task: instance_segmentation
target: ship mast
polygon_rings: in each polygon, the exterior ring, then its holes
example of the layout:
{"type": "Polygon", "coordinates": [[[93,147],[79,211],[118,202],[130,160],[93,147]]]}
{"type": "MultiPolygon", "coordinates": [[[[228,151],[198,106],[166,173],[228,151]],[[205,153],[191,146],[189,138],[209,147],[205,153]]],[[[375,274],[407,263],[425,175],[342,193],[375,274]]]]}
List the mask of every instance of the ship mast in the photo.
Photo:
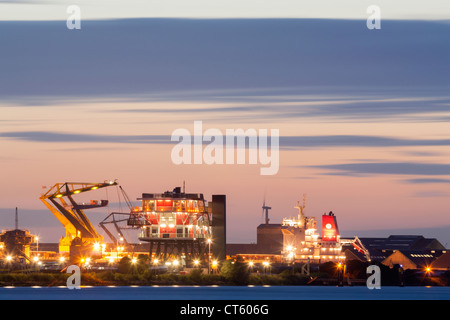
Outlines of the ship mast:
{"type": "Polygon", "coordinates": [[[298,219],[299,223],[299,227],[303,228],[304,227],[304,223],[305,219],[304,210],[306,206],[306,196],[307,195],[303,194],[303,202],[301,205],[299,200],[298,202],[297,200],[297,204],[295,208],[296,208],[299,210],[298,219]]]}

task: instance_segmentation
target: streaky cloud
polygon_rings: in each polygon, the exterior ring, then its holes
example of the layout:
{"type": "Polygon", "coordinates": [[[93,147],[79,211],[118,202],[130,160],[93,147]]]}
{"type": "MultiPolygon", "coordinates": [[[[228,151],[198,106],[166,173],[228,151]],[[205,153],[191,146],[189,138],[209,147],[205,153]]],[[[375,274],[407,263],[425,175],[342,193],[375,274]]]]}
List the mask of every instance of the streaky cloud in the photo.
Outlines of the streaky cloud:
{"type": "Polygon", "coordinates": [[[63,133],[57,132],[35,131],[23,131],[21,132],[6,132],[0,133],[0,137],[18,140],[34,142],[53,142],[76,143],[130,143],[134,144],[139,143],[144,143],[161,144],[170,143],[170,136],[162,135],[110,135],[88,134],[63,133]]]}
{"type": "MultiPolygon", "coordinates": [[[[321,148],[352,147],[389,147],[412,146],[450,146],[450,139],[404,139],[389,137],[373,136],[351,135],[326,135],[322,136],[280,136],[280,148],[288,150],[302,149],[321,148]]],[[[13,132],[0,132],[0,138],[36,142],[95,143],[117,143],[140,144],[173,144],[170,135],[120,135],[69,133],[63,132],[39,131],[15,131],[13,132]]]]}
{"type": "Polygon", "coordinates": [[[416,179],[407,179],[402,181],[408,183],[413,184],[450,184],[450,179],[429,178],[418,178],[416,179]]]}
{"type": "Polygon", "coordinates": [[[125,19],[121,20],[84,20],[81,32],[70,32],[61,21],[0,21],[0,41],[2,45],[0,64],[0,96],[6,99],[19,101],[34,96],[50,99],[54,97],[102,97],[121,94],[134,95],[176,91],[193,91],[244,88],[304,87],[315,86],[324,88],[328,86],[367,87],[400,87],[449,86],[448,65],[450,24],[427,21],[406,21],[384,20],[382,32],[369,32],[364,21],[321,19],[125,19]]]}
{"type": "Polygon", "coordinates": [[[450,164],[434,163],[421,163],[399,162],[374,162],[370,163],[349,163],[325,165],[307,166],[311,168],[326,170],[331,170],[330,174],[334,174],[347,176],[370,175],[418,175],[433,176],[450,175],[450,164]]]}
{"type": "Polygon", "coordinates": [[[323,136],[286,136],[280,137],[280,146],[287,149],[304,148],[340,147],[389,147],[412,146],[450,146],[450,139],[404,139],[389,137],[357,135],[325,135],[323,136]]]}
{"type": "MultiPolygon", "coordinates": [[[[230,105],[207,107],[193,107],[165,108],[149,106],[142,108],[134,108],[114,110],[106,110],[106,112],[133,113],[174,113],[190,115],[199,114],[221,113],[229,119],[240,119],[244,117],[252,122],[273,119],[281,120],[286,119],[301,119],[306,118],[325,119],[335,119],[351,121],[379,121],[380,119],[399,122],[412,121],[418,122],[423,121],[439,121],[446,122],[450,114],[450,106],[441,103],[450,101],[450,96],[441,98],[424,96],[406,97],[415,93],[398,91],[396,97],[386,97],[390,94],[376,97],[368,95],[363,97],[347,91],[348,87],[341,93],[347,97],[327,97],[327,93],[313,98],[305,94],[287,96],[280,92],[269,100],[264,95],[258,98],[251,96],[247,97],[241,96],[239,100],[230,93],[229,99],[234,103],[230,105]]],[[[201,104],[217,103],[214,98],[206,95],[204,98],[196,97],[201,104]]],[[[222,96],[220,102],[226,102],[222,96]]],[[[188,95],[185,101],[190,101],[188,95]]]]}

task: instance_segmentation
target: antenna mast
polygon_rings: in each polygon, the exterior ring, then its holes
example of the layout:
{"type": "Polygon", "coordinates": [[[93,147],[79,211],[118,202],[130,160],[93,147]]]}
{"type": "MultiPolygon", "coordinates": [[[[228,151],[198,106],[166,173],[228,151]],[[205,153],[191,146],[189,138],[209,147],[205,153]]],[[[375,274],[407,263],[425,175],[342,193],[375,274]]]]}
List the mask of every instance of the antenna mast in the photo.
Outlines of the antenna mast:
{"type": "Polygon", "coordinates": [[[15,211],[15,229],[18,230],[18,209],[16,206],[15,211]]]}
{"type": "Polygon", "coordinates": [[[299,200],[298,202],[297,200],[297,204],[295,208],[296,208],[299,210],[298,219],[300,222],[300,226],[303,227],[304,227],[305,223],[305,219],[304,210],[306,206],[306,194],[303,194],[303,202],[301,205],[299,200]]]}

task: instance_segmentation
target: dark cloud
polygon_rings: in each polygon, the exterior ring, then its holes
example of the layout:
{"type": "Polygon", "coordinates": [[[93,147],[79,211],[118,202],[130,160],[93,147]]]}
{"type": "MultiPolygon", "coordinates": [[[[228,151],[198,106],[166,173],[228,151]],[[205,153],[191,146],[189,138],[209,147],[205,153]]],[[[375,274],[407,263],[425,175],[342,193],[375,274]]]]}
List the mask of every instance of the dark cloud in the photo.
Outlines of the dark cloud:
{"type": "Polygon", "coordinates": [[[2,49],[0,53],[0,94],[2,102],[26,106],[57,105],[75,101],[128,101],[132,102],[185,101],[218,102],[235,103],[230,106],[210,108],[169,108],[154,107],[116,110],[111,112],[199,114],[210,117],[209,121],[259,122],[265,120],[303,119],[309,117],[338,121],[438,121],[443,122],[450,121],[450,65],[446,59],[450,54],[450,24],[421,21],[385,21],[384,34],[368,33],[359,21],[302,19],[124,19],[120,20],[84,21],[82,32],[71,32],[59,21],[0,22],[2,49]]]}
{"type": "Polygon", "coordinates": [[[340,147],[389,147],[412,146],[450,146],[450,139],[404,139],[388,137],[352,135],[325,135],[323,136],[286,136],[280,137],[280,146],[287,149],[304,148],[340,147]]]}
{"type": "Polygon", "coordinates": [[[429,178],[428,178],[420,178],[416,179],[411,179],[403,180],[404,182],[412,184],[450,184],[450,179],[429,178]]]}
{"type": "MultiPolygon", "coordinates": [[[[345,147],[389,147],[412,146],[450,146],[450,139],[403,139],[387,137],[351,135],[327,135],[323,136],[280,136],[280,149],[324,148],[345,147]]],[[[18,131],[16,132],[0,132],[0,138],[36,142],[95,143],[116,143],[139,144],[172,144],[177,142],[171,142],[171,135],[110,135],[88,134],[67,133],[43,131],[18,131]]],[[[225,134],[225,130],[221,133],[225,134]]]]}
{"type": "MultiPolygon", "coordinates": [[[[225,107],[203,108],[157,108],[135,109],[108,110],[108,112],[136,113],[174,113],[178,114],[189,113],[187,114],[198,113],[204,114],[213,113],[220,113],[233,112],[231,113],[240,112],[255,111],[258,107],[250,106],[235,106],[231,107],[225,107]]],[[[262,109],[259,107],[259,112],[262,109]]]]}
{"type": "Polygon", "coordinates": [[[298,110],[284,115],[287,117],[311,117],[334,118],[339,118],[347,120],[358,120],[363,119],[369,121],[383,119],[389,119],[397,121],[437,121],[435,120],[444,121],[442,113],[450,113],[450,107],[440,102],[449,101],[448,97],[442,100],[436,100],[432,98],[419,98],[410,100],[400,96],[397,101],[388,99],[384,100],[381,97],[372,102],[369,97],[362,100],[353,99],[343,104],[338,104],[326,105],[310,108],[306,110],[298,110]],[[405,115],[411,116],[404,119],[405,115]]]}
{"type": "Polygon", "coordinates": [[[443,154],[439,152],[421,151],[401,151],[400,153],[408,156],[423,157],[439,156],[443,154]]]}
{"type": "Polygon", "coordinates": [[[56,151],[75,152],[90,152],[109,151],[129,150],[131,149],[128,147],[100,147],[97,146],[93,147],[89,147],[69,148],[63,148],[53,149],[49,151],[56,151]]]}
{"type": "Polygon", "coordinates": [[[311,168],[315,168],[325,170],[331,170],[331,172],[325,174],[330,175],[334,174],[350,176],[369,175],[377,174],[390,175],[425,175],[429,176],[444,175],[450,175],[450,164],[430,163],[386,162],[373,162],[371,163],[353,163],[326,165],[308,166],[311,168]]]}
{"type": "Polygon", "coordinates": [[[54,142],[75,143],[79,142],[88,143],[145,143],[159,144],[170,143],[170,136],[160,135],[134,135],[128,136],[120,135],[107,135],[85,134],[64,133],[40,131],[24,131],[20,132],[6,132],[0,133],[0,137],[18,140],[36,142],[54,142]]]}
{"type": "MultiPolygon", "coordinates": [[[[450,67],[448,60],[450,53],[450,24],[425,21],[384,21],[382,32],[368,32],[364,21],[353,20],[299,19],[126,19],[122,20],[84,21],[82,30],[76,32],[66,29],[64,21],[0,21],[0,41],[2,45],[0,64],[0,96],[6,101],[30,100],[30,96],[50,100],[63,97],[108,97],[124,95],[158,94],[179,91],[188,91],[243,89],[302,88],[319,87],[324,93],[329,87],[340,86],[354,89],[369,88],[369,93],[381,86],[387,88],[384,93],[389,94],[393,86],[414,87],[418,93],[425,85],[431,88],[450,85],[450,67]]],[[[354,114],[360,104],[343,112],[354,114]]],[[[365,115],[377,113],[360,111],[365,115]]]]}

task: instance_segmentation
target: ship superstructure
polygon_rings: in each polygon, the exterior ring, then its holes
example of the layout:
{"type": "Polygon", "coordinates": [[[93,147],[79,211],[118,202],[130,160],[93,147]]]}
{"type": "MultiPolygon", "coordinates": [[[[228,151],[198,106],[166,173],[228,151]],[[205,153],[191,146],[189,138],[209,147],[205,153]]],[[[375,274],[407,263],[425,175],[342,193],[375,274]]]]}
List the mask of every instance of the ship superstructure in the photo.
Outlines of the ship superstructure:
{"type": "Polygon", "coordinates": [[[345,256],[341,253],[342,247],[336,217],[332,212],[322,215],[322,237],[318,234],[317,222],[314,217],[309,217],[304,215],[305,205],[305,196],[304,196],[302,205],[298,200],[296,208],[299,210],[298,217],[284,218],[281,225],[281,230],[283,234],[283,248],[282,253],[286,261],[305,261],[321,263],[328,261],[338,262],[345,260],[345,256]]]}

